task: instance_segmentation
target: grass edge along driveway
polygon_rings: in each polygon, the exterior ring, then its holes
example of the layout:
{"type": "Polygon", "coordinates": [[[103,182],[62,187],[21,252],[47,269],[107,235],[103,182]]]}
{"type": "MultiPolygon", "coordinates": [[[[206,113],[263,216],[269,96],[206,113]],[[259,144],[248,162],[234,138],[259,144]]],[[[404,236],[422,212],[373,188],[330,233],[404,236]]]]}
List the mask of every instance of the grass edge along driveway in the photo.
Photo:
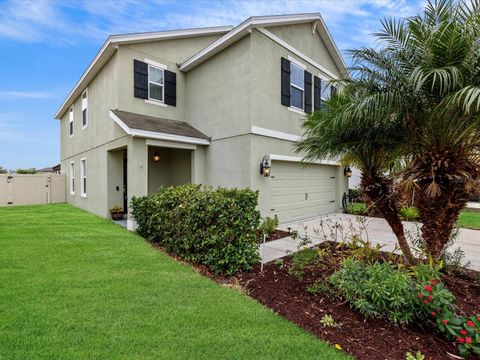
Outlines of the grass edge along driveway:
{"type": "Polygon", "coordinates": [[[0,208],[0,359],[266,359],[346,359],[347,356],[270,311],[247,296],[219,285],[154,249],[140,237],[117,225],[71,206],[57,205],[0,208]]]}

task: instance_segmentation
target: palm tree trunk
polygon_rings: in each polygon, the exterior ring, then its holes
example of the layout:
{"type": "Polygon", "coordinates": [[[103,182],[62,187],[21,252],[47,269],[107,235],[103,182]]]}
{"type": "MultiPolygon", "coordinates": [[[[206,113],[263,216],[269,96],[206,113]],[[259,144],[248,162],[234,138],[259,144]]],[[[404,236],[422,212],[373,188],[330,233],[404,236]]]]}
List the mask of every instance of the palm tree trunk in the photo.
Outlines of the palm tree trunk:
{"type": "Polygon", "coordinates": [[[384,176],[374,171],[370,170],[371,171],[362,170],[361,185],[369,199],[373,202],[374,205],[384,217],[387,222],[396,236],[400,248],[408,263],[413,264],[416,262],[406,238],[403,226],[398,214],[399,213],[398,208],[394,199],[392,191],[393,182],[384,176]]]}
{"type": "Polygon", "coordinates": [[[451,235],[459,216],[461,210],[465,207],[468,198],[467,195],[461,197],[461,192],[453,185],[449,188],[443,189],[440,195],[433,198],[428,196],[423,189],[418,190],[414,205],[419,209],[421,222],[423,223],[422,230],[422,237],[425,243],[428,254],[432,259],[435,264],[439,262],[446,245],[450,239],[451,235]]]}

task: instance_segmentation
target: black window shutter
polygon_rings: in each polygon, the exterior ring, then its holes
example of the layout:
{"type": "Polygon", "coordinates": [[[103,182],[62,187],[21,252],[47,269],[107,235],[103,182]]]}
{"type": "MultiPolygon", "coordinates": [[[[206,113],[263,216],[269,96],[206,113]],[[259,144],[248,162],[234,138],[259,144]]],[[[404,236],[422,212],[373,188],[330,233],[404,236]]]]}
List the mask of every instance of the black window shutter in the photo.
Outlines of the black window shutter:
{"type": "Polygon", "coordinates": [[[321,109],[321,80],[319,77],[315,76],[314,77],[314,111],[320,111],[321,109]]]}
{"type": "Polygon", "coordinates": [[[290,91],[290,72],[291,74],[290,65],[290,61],[282,57],[281,60],[281,104],[285,106],[290,106],[290,100],[291,96],[290,91]]]}
{"type": "Polygon", "coordinates": [[[176,74],[177,73],[166,70],[164,70],[164,81],[165,96],[164,100],[165,104],[169,105],[176,106],[176,74]]]}
{"type": "Polygon", "coordinates": [[[134,59],[134,96],[138,98],[147,99],[148,97],[148,64],[134,59]]]}
{"type": "Polygon", "coordinates": [[[307,71],[304,71],[304,81],[305,101],[305,107],[304,111],[307,113],[311,113],[312,111],[312,74],[307,71]]]}

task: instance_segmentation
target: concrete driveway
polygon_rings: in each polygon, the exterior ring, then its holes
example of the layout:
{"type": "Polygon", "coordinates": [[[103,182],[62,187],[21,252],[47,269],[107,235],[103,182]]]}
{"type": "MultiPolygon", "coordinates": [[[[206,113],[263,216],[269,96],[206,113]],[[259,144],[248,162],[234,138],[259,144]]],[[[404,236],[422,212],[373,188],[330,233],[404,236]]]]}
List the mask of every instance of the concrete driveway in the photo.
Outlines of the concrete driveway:
{"type": "MultiPolygon", "coordinates": [[[[387,251],[395,250],[396,238],[385,219],[362,217],[337,213],[321,216],[307,220],[283,225],[279,226],[283,230],[293,230],[297,231],[300,237],[307,236],[312,242],[309,246],[315,245],[327,240],[334,240],[341,241],[350,237],[355,234],[359,235],[364,239],[369,240],[374,244],[380,244],[384,245],[383,249],[387,251]]],[[[461,247],[464,251],[466,255],[465,261],[470,261],[470,268],[480,271],[480,230],[460,229],[454,248],[461,247]]],[[[289,254],[297,251],[301,240],[289,238],[286,238],[277,240],[261,245],[260,251],[263,263],[269,262],[289,254]]],[[[404,222],[405,230],[409,239],[417,237],[420,229],[418,224],[411,222],[404,222]]]]}

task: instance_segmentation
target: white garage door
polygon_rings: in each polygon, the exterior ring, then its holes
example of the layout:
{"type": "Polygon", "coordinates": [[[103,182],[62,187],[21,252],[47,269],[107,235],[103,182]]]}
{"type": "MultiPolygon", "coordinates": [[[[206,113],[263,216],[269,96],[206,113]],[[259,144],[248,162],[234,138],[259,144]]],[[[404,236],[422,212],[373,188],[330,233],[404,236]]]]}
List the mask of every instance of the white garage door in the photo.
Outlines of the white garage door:
{"type": "Polygon", "coordinates": [[[306,165],[294,162],[272,161],[271,180],[272,189],[271,202],[271,213],[278,216],[281,223],[285,223],[309,218],[330,212],[334,212],[336,207],[335,200],[335,179],[336,167],[325,165],[306,165]]]}

